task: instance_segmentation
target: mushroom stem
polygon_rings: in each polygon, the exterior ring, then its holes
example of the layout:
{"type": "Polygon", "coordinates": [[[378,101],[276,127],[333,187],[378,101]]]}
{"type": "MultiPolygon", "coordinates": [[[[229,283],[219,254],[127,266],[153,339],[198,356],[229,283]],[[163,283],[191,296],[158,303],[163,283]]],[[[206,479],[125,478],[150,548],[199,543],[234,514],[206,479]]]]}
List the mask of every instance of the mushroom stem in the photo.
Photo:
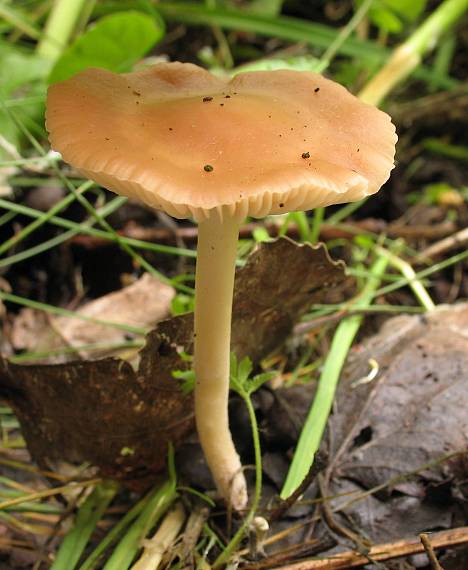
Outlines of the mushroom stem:
{"type": "Polygon", "coordinates": [[[200,442],[217,488],[224,498],[237,510],[244,508],[247,502],[247,489],[239,456],[235,449],[229,428],[228,409],[231,321],[236,254],[239,229],[239,222],[233,218],[222,219],[216,214],[199,223],[196,275],[194,363],[196,381],[195,392],[195,416],[200,442]]]}

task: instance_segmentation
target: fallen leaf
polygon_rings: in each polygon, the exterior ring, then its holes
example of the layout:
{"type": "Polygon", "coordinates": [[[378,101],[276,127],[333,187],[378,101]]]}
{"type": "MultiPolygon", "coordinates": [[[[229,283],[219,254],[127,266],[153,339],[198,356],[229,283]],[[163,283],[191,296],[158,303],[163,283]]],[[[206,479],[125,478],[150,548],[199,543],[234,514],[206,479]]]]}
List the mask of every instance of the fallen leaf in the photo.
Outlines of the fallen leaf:
{"type": "MultiPolygon", "coordinates": [[[[455,512],[451,507],[458,483],[466,479],[468,472],[468,375],[468,303],[452,306],[443,306],[430,313],[419,316],[400,316],[387,321],[378,334],[365,343],[359,353],[353,355],[343,374],[343,379],[338,392],[335,411],[330,423],[334,445],[330,456],[335,457],[332,492],[350,491],[349,486],[362,491],[386,484],[391,479],[399,477],[393,484],[380,490],[376,498],[366,499],[365,506],[356,501],[345,510],[375,541],[401,536],[403,526],[406,534],[449,526],[455,512]],[[371,357],[379,364],[379,372],[376,378],[367,383],[355,382],[367,376],[371,357]],[[438,461],[449,454],[454,454],[449,461],[438,461]],[[417,477],[405,477],[418,469],[417,477]]],[[[336,501],[334,505],[347,503],[349,497],[336,501]]]]}
{"type": "Polygon", "coordinates": [[[11,402],[20,421],[22,430],[32,457],[44,468],[53,468],[55,462],[62,461],[77,463],[87,461],[99,467],[103,476],[119,478],[146,486],[156,472],[164,468],[168,442],[172,441],[176,445],[192,428],[192,397],[183,394],[172,375],[172,370],[186,367],[176,350],[178,341],[176,331],[170,330],[172,343],[167,340],[165,323],[161,323],[157,330],[148,335],[146,345],[142,351],[139,369],[135,371],[128,362],[112,358],[90,361],[45,365],[15,365],[5,360],[1,361],[0,382],[2,394],[11,402]]]}
{"type": "MultiPolygon", "coordinates": [[[[52,317],[36,310],[23,309],[15,321],[12,333],[12,342],[14,347],[33,352],[41,352],[56,351],[61,348],[72,347],[78,348],[76,353],[65,353],[49,357],[48,362],[63,362],[75,359],[77,353],[82,359],[101,358],[115,353],[114,345],[118,345],[136,336],[129,332],[87,320],[65,316],[52,317]],[[80,349],[80,346],[97,345],[92,349],[80,349]]],[[[170,303],[175,294],[174,288],[146,272],[142,277],[128,286],[85,304],[76,310],[76,314],[104,321],[113,322],[148,330],[169,315],[170,303]]]]}
{"type": "MultiPolygon", "coordinates": [[[[0,391],[12,404],[22,425],[23,433],[33,457],[39,464],[49,468],[54,461],[90,462],[99,467],[103,475],[122,479],[143,485],[151,481],[155,473],[164,466],[169,440],[177,446],[193,428],[192,397],[183,394],[171,372],[190,366],[179,354],[192,352],[193,315],[186,315],[162,321],[147,337],[146,345],[140,353],[140,362],[137,372],[126,361],[110,358],[60,364],[18,366],[3,359],[0,372],[0,391]]],[[[330,301],[333,294],[345,281],[343,264],[331,262],[324,246],[314,247],[296,244],[287,238],[260,245],[236,275],[232,335],[232,347],[240,358],[248,354],[256,362],[283,343],[298,318],[307,311],[311,303],[330,301]]],[[[83,329],[71,327],[70,337],[84,342],[83,329]]],[[[118,320],[114,312],[111,319],[118,320]]],[[[109,302],[109,310],[115,305],[109,302]]]]}

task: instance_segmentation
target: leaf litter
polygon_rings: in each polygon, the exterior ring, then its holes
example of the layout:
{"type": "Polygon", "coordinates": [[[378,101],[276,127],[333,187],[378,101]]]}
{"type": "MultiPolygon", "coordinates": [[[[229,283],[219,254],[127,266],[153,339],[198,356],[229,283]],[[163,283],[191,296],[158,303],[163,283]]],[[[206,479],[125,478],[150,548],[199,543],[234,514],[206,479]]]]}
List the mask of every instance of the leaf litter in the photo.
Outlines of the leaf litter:
{"type": "Polygon", "coordinates": [[[98,322],[65,316],[52,317],[40,311],[27,308],[22,310],[14,322],[11,335],[13,347],[17,349],[40,353],[53,352],[48,358],[48,363],[66,362],[78,356],[83,359],[94,359],[115,354],[115,346],[134,338],[135,334],[131,332],[131,328],[145,330],[154,327],[156,323],[170,315],[170,304],[175,294],[174,289],[150,274],[145,273],[133,283],[119,290],[87,303],[77,309],[76,314],[86,318],[128,325],[129,331],[105,325],[98,322]],[[76,348],[76,352],[60,352],[60,348],[76,348]]]}
{"type": "MultiPolygon", "coordinates": [[[[462,303],[451,306],[441,306],[434,311],[420,316],[400,316],[389,320],[377,335],[368,340],[359,353],[352,356],[344,372],[330,426],[333,492],[356,490],[360,492],[379,489],[366,505],[359,501],[351,501],[345,512],[375,541],[383,541],[411,533],[450,527],[463,522],[457,499],[468,496],[463,482],[468,474],[468,376],[468,304],[462,303]],[[356,380],[367,376],[371,357],[378,363],[379,371],[374,380],[356,386],[356,380]]],[[[334,504],[345,505],[350,499],[341,499],[334,504]]]]}
{"type": "MultiPolygon", "coordinates": [[[[340,525],[375,543],[464,524],[465,517],[468,433],[466,379],[468,364],[468,304],[460,304],[418,316],[401,316],[388,320],[378,334],[364,342],[348,358],[325,440],[329,461],[325,476],[331,512],[340,525]]],[[[88,461],[97,466],[102,475],[125,480],[133,489],[141,489],[154,481],[154,474],[164,468],[168,441],[178,446],[189,440],[180,450],[193,448],[192,397],[183,393],[172,372],[189,368],[192,339],[192,314],[164,320],[147,336],[137,371],[126,361],[110,358],[55,364],[23,366],[2,361],[1,388],[17,412],[31,455],[41,466],[49,468],[64,460],[76,463],[88,461]]],[[[342,264],[331,263],[324,247],[299,246],[287,238],[260,245],[237,274],[233,320],[232,347],[240,358],[249,354],[255,363],[279,347],[291,333],[292,327],[312,303],[334,302],[347,286],[342,264]]],[[[253,396],[261,426],[265,478],[263,512],[267,516],[275,510],[275,496],[280,488],[297,434],[315,392],[313,383],[286,389],[263,388],[253,396]]],[[[280,556],[286,545],[292,548],[288,560],[312,553],[297,546],[310,540],[310,521],[321,497],[320,486],[314,481],[301,499],[271,526],[271,534],[298,524],[301,529],[267,547],[263,568],[271,555],[280,556]]],[[[314,532],[322,546],[321,557],[355,546],[349,538],[331,534],[340,545],[330,548],[330,531],[320,520],[314,532]]],[[[242,407],[234,402],[234,424],[246,423],[240,416],[242,407]]],[[[203,488],[210,488],[210,479],[203,476],[196,481],[203,488]]]]}
{"type": "MultiPolygon", "coordinates": [[[[18,416],[26,442],[33,458],[41,467],[50,468],[57,462],[68,461],[74,463],[89,462],[98,467],[102,475],[123,480],[137,488],[145,487],[164,466],[169,442],[177,446],[193,431],[192,397],[183,392],[173,376],[173,371],[188,369],[192,345],[193,315],[187,314],[162,321],[146,336],[146,344],[139,354],[139,364],[136,371],[128,362],[111,357],[54,364],[17,365],[2,359],[0,377],[0,392],[11,404],[18,416]]],[[[232,347],[240,359],[247,355],[256,363],[282,344],[299,318],[314,303],[331,302],[347,282],[343,264],[332,262],[323,246],[299,245],[285,237],[274,242],[262,244],[252,253],[244,267],[237,272],[235,287],[232,332],[232,347]]],[[[87,329],[85,325],[67,325],[69,340],[82,342],[87,329]]],[[[89,305],[87,310],[95,315],[96,302],[106,310],[113,305],[112,294],[89,305]]],[[[132,312],[125,311],[127,319],[132,312]]]]}
{"type": "MultiPolygon", "coordinates": [[[[272,525],[272,534],[302,521],[306,527],[267,548],[270,556],[309,538],[312,521],[323,500],[337,528],[331,528],[328,522],[316,521],[314,536],[334,536],[340,542],[335,548],[321,551],[321,557],[331,556],[346,549],[356,549],[356,542],[349,537],[356,536],[358,550],[369,541],[374,544],[418,535],[422,532],[449,529],[466,525],[468,489],[466,483],[468,472],[468,376],[468,302],[450,306],[441,306],[426,315],[396,317],[388,320],[377,334],[367,340],[348,357],[322,448],[329,456],[328,466],[318,485],[316,480],[283,519],[272,525]],[[370,373],[375,367],[374,360],[378,365],[378,375],[370,373]]],[[[290,407],[298,413],[295,418],[299,423],[305,419],[305,407],[300,398],[311,401],[315,387],[309,385],[305,391],[282,389],[271,407],[261,411],[267,417],[263,426],[267,434],[264,458],[266,475],[279,489],[287,468],[285,444],[295,431],[289,418],[284,419],[285,409],[290,407]],[[278,403],[285,400],[282,411],[278,403]]],[[[270,501],[264,508],[275,511],[275,504],[270,501]]]]}

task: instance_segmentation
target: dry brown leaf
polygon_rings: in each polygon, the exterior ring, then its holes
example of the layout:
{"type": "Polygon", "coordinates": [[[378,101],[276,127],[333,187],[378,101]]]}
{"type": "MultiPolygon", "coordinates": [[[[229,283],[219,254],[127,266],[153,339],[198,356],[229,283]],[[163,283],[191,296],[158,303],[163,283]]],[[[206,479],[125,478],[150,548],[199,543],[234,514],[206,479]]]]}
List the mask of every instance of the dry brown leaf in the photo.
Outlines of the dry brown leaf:
{"type": "MultiPolygon", "coordinates": [[[[455,510],[451,510],[451,496],[457,495],[457,484],[468,476],[468,303],[452,306],[442,306],[429,314],[418,316],[400,316],[387,321],[380,333],[367,341],[360,352],[352,357],[344,372],[331,424],[334,446],[331,456],[339,455],[334,469],[333,492],[339,493],[373,488],[397,477],[402,478],[378,492],[379,499],[373,496],[353,504],[347,510],[357,524],[375,540],[451,525],[455,510]],[[370,357],[379,363],[379,375],[373,380],[356,386],[356,381],[368,375],[370,357]],[[415,477],[404,476],[430,463],[436,463],[423,470],[415,477]],[[459,453],[447,461],[438,461],[441,457],[459,453]]],[[[346,497],[337,503],[347,503],[346,497]]]]}
{"type": "MultiPolygon", "coordinates": [[[[12,333],[12,343],[15,348],[36,352],[45,352],[66,347],[79,347],[85,345],[101,345],[102,348],[77,350],[77,354],[85,359],[109,356],[116,350],[111,347],[123,342],[132,336],[123,330],[85,320],[65,316],[51,317],[33,309],[24,309],[15,321],[12,333]]],[[[136,328],[149,329],[169,315],[170,304],[175,294],[174,288],[155,277],[146,273],[136,281],[128,286],[85,304],[76,310],[77,314],[105,321],[125,324],[136,328]]],[[[50,357],[49,362],[62,362],[70,360],[69,354],[50,357]]]]}
{"type": "MultiPolygon", "coordinates": [[[[42,465],[49,466],[51,462],[65,460],[75,462],[88,461],[99,467],[104,476],[117,477],[135,483],[147,484],[164,465],[169,440],[176,445],[193,429],[192,395],[184,395],[172,375],[173,371],[187,368],[189,364],[181,358],[180,351],[190,353],[192,345],[192,314],[161,321],[147,337],[147,343],[140,355],[140,364],[137,372],[126,362],[112,358],[90,361],[45,365],[15,365],[3,360],[0,372],[0,390],[14,405],[32,456],[42,465]]],[[[324,247],[300,246],[287,238],[260,245],[236,276],[233,321],[233,348],[240,358],[247,354],[256,362],[284,342],[297,320],[313,302],[326,302],[345,280],[344,265],[331,262],[324,247]]]]}

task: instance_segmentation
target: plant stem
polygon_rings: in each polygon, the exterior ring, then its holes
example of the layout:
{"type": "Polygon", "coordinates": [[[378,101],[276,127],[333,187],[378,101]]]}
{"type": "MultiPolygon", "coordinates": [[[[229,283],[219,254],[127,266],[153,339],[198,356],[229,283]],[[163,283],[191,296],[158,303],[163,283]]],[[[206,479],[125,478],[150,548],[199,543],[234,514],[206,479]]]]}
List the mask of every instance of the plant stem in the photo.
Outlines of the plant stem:
{"type": "Polygon", "coordinates": [[[116,524],[96,547],[79,568],[79,570],[91,570],[96,567],[96,565],[100,558],[109,547],[116,542],[121,533],[125,530],[136,517],[140,515],[148,500],[148,497],[144,497],[128,511],[122,519],[116,524]]]}
{"type": "Polygon", "coordinates": [[[241,526],[228,544],[223,550],[222,554],[217,558],[212,567],[214,569],[218,568],[229,560],[229,558],[242,539],[246,530],[250,524],[254,517],[258,508],[260,501],[262,489],[262,459],[258,425],[253,405],[249,394],[242,392],[241,395],[247,407],[251,427],[253,443],[254,443],[255,467],[256,478],[255,481],[255,495],[248,513],[241,526]]]}
{"type": "MultiPolygon", "coordinates": [[[[287,499],[300,484],[311,468],[315,454],[319,448],[322,437],[332,406],[339,377],[347,355],[362,321],[363,317],[358,314],[342,321],[336,331],[320,377],[313,404],[301,433],[286,480],[280,495],[282,499],[287,499]]],[[[378,258],[371,268],[371,275],[362,292],[352,305],[353,310],[367,306],[371,301],[374,293],[380,282],[380,277],[384,272],[388,263],[388,258],[383,256],[378,258]]]]}
{"type": "Polygon", "coordinates": [[[200,442],[218,490],[225,499],[237,510],[244,508],[247,501],[247,489],[239,457],[235,449],[229,429],[228,410],[231,322],[235,266],[239,225],[237,220],[230,218],[222,220],[216,214],[199,223],[195,289],[194,366],[196,380],[195,391],[195,415],[200,442]]]}
{"type": "Polygon", "coordinates": [[[176,539],[178,534],[184,523],[186,518],[185,510],[179,501],[167,515],[152,538],[148,539],[145,543],[144,550],[141,556],[138,560],[131,568],[131,570],[153,570],[158,568],[166,551],[170,549],[176,539]]]}
{"type": "Polygon", "coordinates": [[[428,311],[435,309],[435,305],[426,289],[422,283],[418,278],[414,270],[410,264],[393,253],[377,245],[376,250],[381,256],[386,256],[391,264],[400,271],[403,276],[408,279],[410,287],[422,306],[428,311]]]}
{"type": "Polygon", "coordinates": [[[127,570],[141,547],[141,542],[152,528],[160,519],[165,513],[177,496],[175,480],[169,480],[152,494],[143,510],[114,550],[111,556],[103,568],[103,570],[127,570]]]}
{"type": "Polygon", "coordinates": [[[366,103],[378,105],[395,86],[399,82],[415,70],[420,64],[425,53],[435,47],[440,36],[458,22],[468,7],[468,0],[445,0],[409,38],[395,50],[387,62],[359,94],[359,98],[366,103]]]}
{"type": "Polygon", "coordinates": [[[42,56],[51,60],[55,60],[59,57],[66,46],[70,37],[79,18],[82,10],[87,0],[55,0],[44,30],[44,34],[37,47],[37,53],[42,56]]]}
{"type": "Polygon", "coordinates": [[[49,489],[47,489],[4,501],[0,503],[0,511],[4,510],[10,507],[25,503],[29,501],[39,500],[78,489],[80,490],[86,487],[93,486],[101,482],[101,480],[97,478],[79,482],[72,482],[62,486],[49,489]]]}
{"type": "MultiPolygon", "coordinates": [[[[45,213],[26,206],[7,200],[0,198],[0,207],[9,210],[4,216],[15,214],[21,214],[41,220],[41,226],[45,216],[48,223],[61,227],[75,230],[75,234],[82,234],[89,235],[114,242],[118,241],[117,237],[111,233],[91,227],[95,222],[91,220],[79,223],[55,215],[49,216],[49,212],[45,213]]],[[[123,236],[119,236],[120,241],[134,247],[171,255],[176,255],[195,258],[196,254],[193,250],[163,245],[123,236]]],[[[118,207],[128,200],[124,197],[118,196],[102,208],[101,215],[106,216],[109,212],[108,208],[112,207],[113,212],[116,205],[118,207]]],[[[73,201],[74,197],[70,194],[70,200],[73,201]]],[[[15,243],[17,242],[17,238],[15,238],[15,243]]]]}
{"type": "Polygon", "coordinates": [[[331,62],[342,45],[350,36],[366,15],[374,0],[364,0],[360,5],[354,14],[348,22],[338,33],[335,38],[330,44],[320,59],[320,63],[316,73],[323,73],[329,66],[331,62]]]}
{"type": "Polygon", "coordinates": [[[318,242],[320,234],[320,230],[323,219],[324,219],[325,207],[315,208],[312,222],[312,226],[310,231],[310,235],[309,239],[312,244],[316,244],[318,242]]]}
{"type": "MultiPolygon", "coordinates": [[[[219,8],[209,9],[193,2],[158,2],[157,9],[167,20],[194,25],[216,25],[226,29],[249,32],[293,42],[303,43],[312,47],[327,49],[336,37],[337,33],[336,29],[320,24],[308,22],[300,19],[287,16],[268,17],[244,12],[240,10],[219,8]]],[[[350,37],[339,46],[338,53],[378,64],[386,58],[388,50],[370,41],[363,41],[350,37]]],[[[430,69],[422,67],[414,72],[422,79],[443,88],[451,88],[459,83],[450,77],[441,77],[430,69]]]]}

